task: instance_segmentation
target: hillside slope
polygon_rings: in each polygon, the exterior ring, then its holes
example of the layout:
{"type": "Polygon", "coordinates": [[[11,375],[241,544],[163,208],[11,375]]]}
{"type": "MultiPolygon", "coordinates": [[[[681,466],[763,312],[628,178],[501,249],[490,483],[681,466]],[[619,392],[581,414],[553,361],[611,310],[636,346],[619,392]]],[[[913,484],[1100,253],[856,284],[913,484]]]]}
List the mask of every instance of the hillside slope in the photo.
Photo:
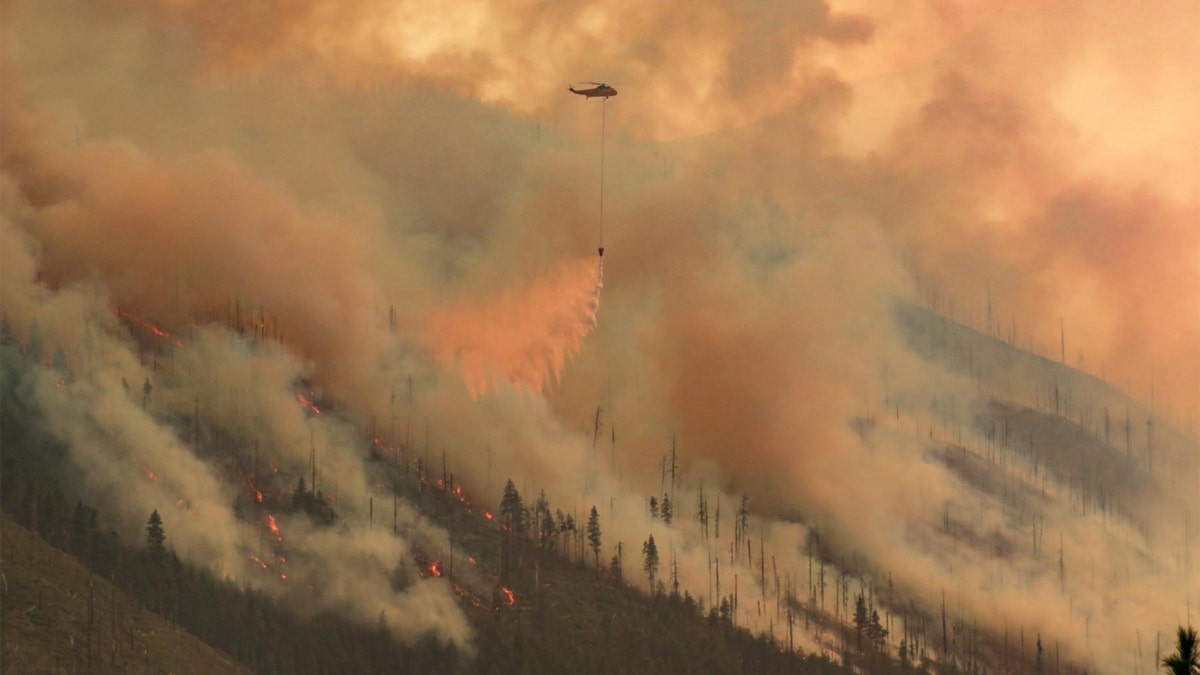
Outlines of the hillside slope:
{"type": "Polygon", "coordinates": [[[14,521],[6,512],[2,517],[2,554],[3,624],[3,673],[114,673],[137,672],[189,674],[240,673],[252,672],[225,654],[158,615],[142,608],[137,602],[85,568],[76,559],[56,549],[14,521]]]}

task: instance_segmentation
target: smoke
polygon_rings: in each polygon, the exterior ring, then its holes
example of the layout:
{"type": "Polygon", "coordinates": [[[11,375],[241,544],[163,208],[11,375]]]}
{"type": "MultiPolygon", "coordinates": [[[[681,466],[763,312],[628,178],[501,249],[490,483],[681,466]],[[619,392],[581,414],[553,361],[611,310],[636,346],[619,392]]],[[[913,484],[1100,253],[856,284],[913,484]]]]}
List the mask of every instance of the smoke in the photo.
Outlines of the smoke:
{"type": "MultiPolygon", "coordinates": [[[[912,621],[899,606],[935,615],[943,595],[959,628],[1037,634],[1079,663],[1129,663],[1139,638],[1184,620],[1196,578],[1194,537],[1200,267],[1195,259],[1197,125],[1195,7],[1180,1],[1150,13],[1133,3],[922,3],[898,13],[869,3],[521,5],[471,2],[447,12],[399,2],[233,4],[114,1],[103,3],[7,3],[0,124],[4,311],[19,336],[34,326],[65,354],[75,381],[61,388],[47,375],[34,390],[89,477],[87,489],[133,532],[158,507],[180,554],[269,589],[334,570],[316,601],[374,622],[380,611],[406,639],[426,633],[468,642],[448,584],[426,579],[393,594],[381,592],[397,564],[412,573],[411,545],[433,551],[446,537],[402,508],[399,539],[364,526],[374,484],[364,471],[365,427],[392,445],[447,454],[458,480],[482,503],[495,503],[505,478],[577,514],[599,506],[608,558],[622,541],[628,581],[641,543],[652,532],[684,587],[711,607],[739,581],[738,623],[781,635],[775,606],[791,586],[801,604],[821,605],[808,584],[810,559],[828,575],[823,610],[845,601],[835,581],[885,602],[897,638],[912,621]],[[266,556],[233,511],[248,471],[269,494],[289,493],[315,453],[319,484],[352,526],[344,536],[274,512],[289,563],[266,556]],[[592,251],[599,110],[562,90],[577,79],[610,80],[622,93],[608,104],[605,313],[597,315],[602,273],[592,251]],[[147,351],[116,310],[171,333],[147,351]],[[677,506],[674,525],[650,518],[645,499],[667,493],[677,506]],[[979,330],[974,338],[911,309],[922,305],[979,330]],[[743,542],[732,526],[744,494],[752,508],[743,542]],[[698,526],[701,492],[722,531],[698,526]],[[322,414],[307,413],[295,393],[317,398],[322,414]],[[676,444],[677,486],[662,468],[676,444]]],[[[828,625],[796,636],[809,649],[838,649],[828,625]]]]}

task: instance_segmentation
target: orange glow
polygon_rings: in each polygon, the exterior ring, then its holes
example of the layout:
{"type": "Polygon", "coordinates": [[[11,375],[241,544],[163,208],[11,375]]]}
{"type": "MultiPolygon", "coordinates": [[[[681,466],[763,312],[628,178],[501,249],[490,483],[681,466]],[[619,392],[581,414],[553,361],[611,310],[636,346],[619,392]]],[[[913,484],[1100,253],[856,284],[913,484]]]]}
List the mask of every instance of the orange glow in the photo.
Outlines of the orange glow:
{"type": "Polygon", "coordinates": [[[116,315],[148,330],[157,337],[165,338],[169,338],[171,334],[153,324],[137,317],[117,307],[115,310],[116,315]]]}
{"type": "Polygon", "coordinates": [[[283,540],[282,536],[278,527],[274,515],[268,514],[266,518],[267,526],[272,532],[278,542],[282,542],[283,540]]]}
{"type": "Polygon", "coordinates": [[[142,470],[145,475],[153,482],[158,483],[158,478],[156,473],[147,466],[143,466],[142,470]]]}
{"type": "Polygon", "coordinates": [[[514,592],[506,587],[501,587],[502,593],[506,596],[507,606],[511,606],[515,605],[515,596],[514,592]]]}
{"type": "Polygon", "coordinates": [[[301,393],[296,394],[298,400],[302,406],[317,415],[321,414],[320,410],[311,399],[308,398],[301,393]]]}
{"type": "Polygon", "coordinates": [[[493,514],[485,510],[484,514],[485,518],[490,521],[494,519],[493,514]]]}
{"type": "Polygon", "coordinates": [[[468,392],[474,399],[494,390],[503,379],[517,389],[536,394],[560,378],[568,360],[578,352],[585,338],[596,325],[603,269],[599,259],[589,257],[562,263],[549,274],[518,290],[495,294],[479,302],[465,303],[434,315],[429,322],[429,336],[443,362],[455,362],[460,366],[468,392]]]}
{"type": "Polygon", "coordinates": [[[260,490],[256,489],[255,490],[255,494],[256,502],[261,504],[263,501],[263,494],[260,490]]]}

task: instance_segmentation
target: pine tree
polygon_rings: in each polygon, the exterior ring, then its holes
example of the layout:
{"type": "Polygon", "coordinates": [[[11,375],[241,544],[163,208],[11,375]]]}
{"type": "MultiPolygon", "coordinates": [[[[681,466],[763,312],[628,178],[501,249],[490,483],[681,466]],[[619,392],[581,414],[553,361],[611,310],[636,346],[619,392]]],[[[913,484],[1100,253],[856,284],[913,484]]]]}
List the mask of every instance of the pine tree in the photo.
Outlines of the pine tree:
{"type": "Polygon", "coordinates": [[[157,560],[165,557],[165,533],[161,517],[155,509],[150,516],[147,522],[146,528],[147,538],[146,536],[147,550],[151,557],[157,560]]]}
{"type": "Polygon", "coordinates": [[[1177,636],[1177,652],[1162,659],[1162,665],[1173,675],[1200,675],[1200,644],[1198,644],[1197,632],[1194,628],[1179,626],[1177,636]]]}
{"type": "Polygon", "coordinates": [[[524,534],[527,528],[525,518],[526,513],[521,496],[510,478],[505,486],[500,507],[500,512],[505,524],[510,530],[519,534],[524,534]]]}
{"type": "Polygon", "coordinates": [[[650,515],[652,519],[659,517],[659,506],[657,498],[654,496],[649,497],[649,509],[650,515]]]}
{"type": "Polygon", "coordinates": [[[664,494],[662,499],[660,508],[661,516],[665,524],[670,525],[672,521],[672,505],[668,494],[664,494]]]}
{"type": "Polygon", "coordinates": [[[863,637],[868,631],[868,618],[866,605],[863,595],[857,594],[855,602],[855,611],[853,621],[855,627],[856,643],[857,648],[861,653],[863,646],[863,637]]]}
{"type": "Polygon", "coordinates": [[[888,632],[882,625],[877,610],[872,609],[868,632],[872,646],[879,651],[883,651],[886,646],[886,639],[888,632]]]}
{"type": "Polygon", "coordinates": [[[542,512],[541,520],[538,530],[539,545],[545,551],[553,550],[557,542],[558,532],[558,528],[553,517],[548,508],[542,512]]]}
{"type": "Polygon", "coordinates": [[[653,535],[651,534],[648,539],[643,545],[643,568],[648,577],[651,594],[654,594],[655,581],[660,565],[659,555],[653,535]]]}
{"type": "Polygon", "coordinates": [[[586,527],[586,534],[588,542],[594,553],[594,557],[597,570],[599,572],[600,568],[598,555],[601,548],[601,533],[598,512],[594,504],[591,509],[588,521],[586,527]]]}

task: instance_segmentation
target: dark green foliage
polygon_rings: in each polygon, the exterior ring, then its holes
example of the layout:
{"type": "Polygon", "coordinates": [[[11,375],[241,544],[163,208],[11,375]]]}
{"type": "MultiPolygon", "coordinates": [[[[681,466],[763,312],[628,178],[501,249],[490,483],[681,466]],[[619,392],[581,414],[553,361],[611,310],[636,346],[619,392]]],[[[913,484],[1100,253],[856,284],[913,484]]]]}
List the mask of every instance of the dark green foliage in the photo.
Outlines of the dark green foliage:
{"type": "Polygon", "coordinates": [[[338,518],[336,513],[321,490],[314,491],[308,490],[303,476],[301,476],[292,497],[291,512],[300,512],[306,513],[314,523],[321,525],[332,525],[338,518]]]}
{"type": "Polygon", "coordinates": [[[649,585],[652,594],[654,593],[656,577],[660,566],[659,554],[657,548],[653,535],[650,535],[648,539],[643,545],[643,570],[648,575],[649,585]]]}
{"type": "Polygon", "coordinates": [[[1197,632],[1194,628],[1179,626],[1177,634],[1177,645],[1175,653],[1164,658],[1162,662],[1163,667],[1172,675],[1200,675],[1200,642],[1198,642],[1197,632]]]}
{"type": "Polygon", "coordinates": [[[504,525],[517,534],[524,534],[527,530],[526,512],[521,496],[510,478],[505,486],[500,506],[500,511],[504,525]]]}
{"type": "Polygon", "coordinates": [[[165,541],[165,533],[162,519],[156,508],[147,520],[146,528],[146,550],[151,559],[158,560],[162,559],[166,556],[165,541]]]}
{"type": "Polygon", "coordinates": [[[594,504],[591,509],[588,521],[586,527],[586,534],[588,543],[594,553],[595,564],[598,571],[600,567],[599,560],[599,553],[601,546],[601,533],[598,512],[594,504]]]}

